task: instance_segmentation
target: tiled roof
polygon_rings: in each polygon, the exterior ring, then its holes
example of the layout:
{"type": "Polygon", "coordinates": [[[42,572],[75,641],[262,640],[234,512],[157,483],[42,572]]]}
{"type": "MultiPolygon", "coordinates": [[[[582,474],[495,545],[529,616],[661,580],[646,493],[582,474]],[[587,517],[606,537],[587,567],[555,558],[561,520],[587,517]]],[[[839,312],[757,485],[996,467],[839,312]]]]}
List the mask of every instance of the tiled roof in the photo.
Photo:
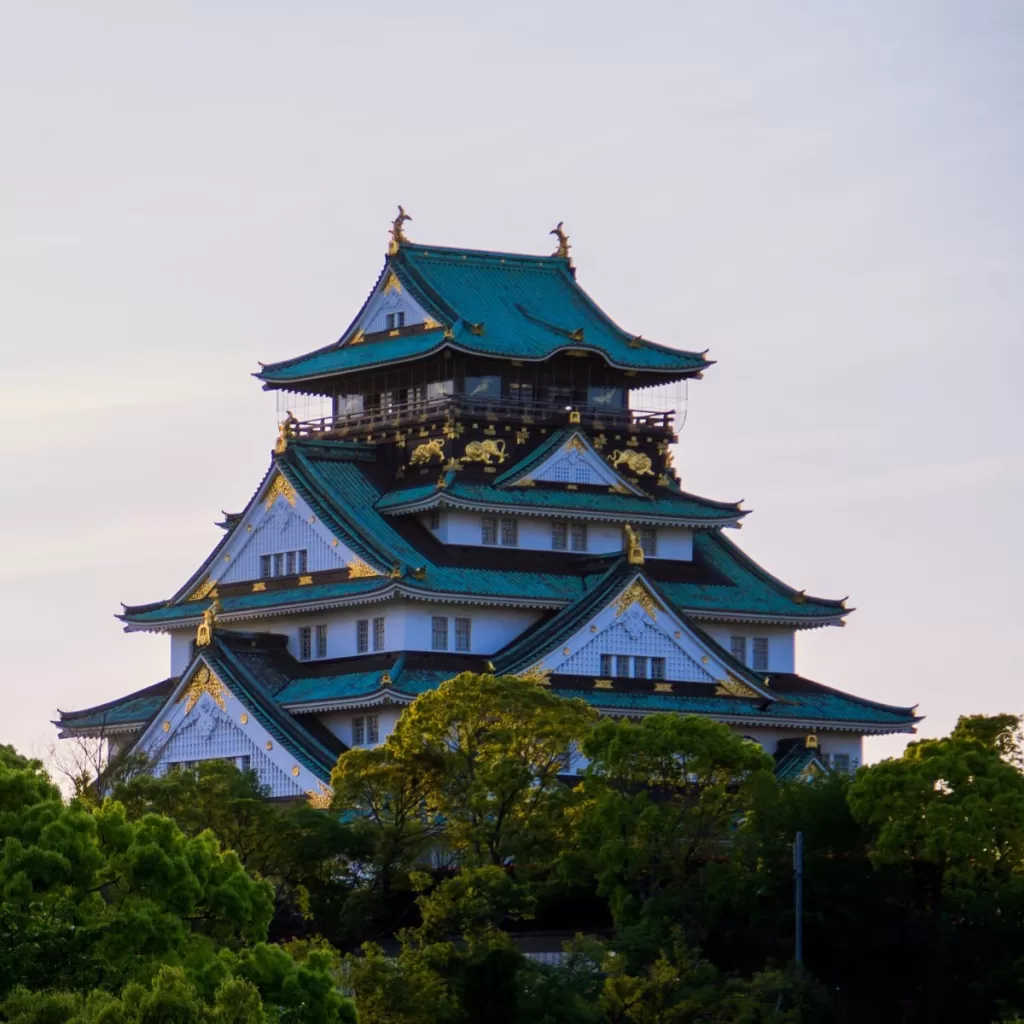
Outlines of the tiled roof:
{"type": "Polygon", "coordinates": [[[178,682],[178,677],[171,677],[162,681],[110,702],[89,708],[75,711],[59,711],[59,720],[55,723],[65,730],[88,730],[121,729],[133,726],[143,727],[163,705],[178,682]]]}
{"type": "Polygon", "coordinates": [[[338,343],[293,359],[267,365],[255,376],[269,384],[283,384],[422,357],[447,344],[481,355],[528,360],[544,360],[561,350],[587,350],[601,354],[613,366],[644,371],[693,374],[711,364],[702,355],[640,340],[617,326],[579,287],[566,259],[406,244],[387,258],[387,266],[416,300],[442,324],[441,328],[352,345],[344,336],[338,343]],[[445,327],[451,331],[451,342],[445,342],[445,327]]]}

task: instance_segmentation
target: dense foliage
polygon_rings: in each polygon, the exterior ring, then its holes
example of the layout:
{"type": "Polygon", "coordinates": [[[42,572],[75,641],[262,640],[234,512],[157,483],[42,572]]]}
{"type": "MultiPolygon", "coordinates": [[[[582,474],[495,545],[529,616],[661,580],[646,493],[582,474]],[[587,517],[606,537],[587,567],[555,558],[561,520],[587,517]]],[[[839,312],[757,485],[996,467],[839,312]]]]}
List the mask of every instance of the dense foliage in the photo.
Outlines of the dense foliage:
{"type": "Polygon", "coordinates": [[[0,1019],[29,1024],[152,1022],[356,1021],[366,1024],[584,1024],[1012,1021],[1024,1013],[1024,780],[1019,722],[1013,716],[963,718],[949,737],[911,743],[903,757],[861,769],[855,777],[779,783],[760,748],[706,718],[654,715],[635,722],[597,719],[588,708],[518,679],[463,675],[418,699],[382,747],[343,754],[333,774],[334,806],[328,810],[269,803],[254,776],[217,761],[158,779],[145,774],[86,788],[66,803],[38,764],[0,747],[0,1019]],[[798,830],[806,836],[806,964],[792,965],[793,919],[792,840],[798,830]],[[543,962],[520,951],[541,940],[565,944],[560,963],[543,962]]]}

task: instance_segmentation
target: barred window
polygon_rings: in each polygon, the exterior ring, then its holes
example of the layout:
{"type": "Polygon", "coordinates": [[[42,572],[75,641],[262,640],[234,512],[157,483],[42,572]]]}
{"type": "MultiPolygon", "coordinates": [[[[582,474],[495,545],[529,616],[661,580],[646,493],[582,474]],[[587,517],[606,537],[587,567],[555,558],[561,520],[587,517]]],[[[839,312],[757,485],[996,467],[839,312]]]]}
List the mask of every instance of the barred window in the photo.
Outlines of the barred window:
{"type": "Polygon", "coordinates": [[[573,551],[586,552],[588,547],[587,524],[583,523],[573,523],[571,529],[571,546],[573,551]]]}
{"type": "Polygon", "coordinates": [[[455,617],[455,651],[468,652],[471,648],[471,619],[467,618],[455,617]]]}
{"type": "Polygon", "coordinates": [[[404,327],[405,323],[405,311],[399,311],[386,314],[386,330],[392,330],[404,327]]]}
{"type": "Polygon", "coordinates": [[[767,638],[761,637],[756,637],[752,639],[752,668],[759,671],[767,671],[769,664],[769,642],[767,638]]]}
{"type": "Polygon", "coordinates": [[[482,517],[481,522],[481,543],[485,545],[496,545],[498,542],[498,520],[494,517],[482,517]]]}
{"type": "Polygon", "coordinates": [[[519,533],[518,528],[519,524],[517,519],[501,519],[501,542],[503,546],[518,546],[518,537],[519,533]]]}
{"type": "Polygon", "coordinates": [[[298,561],[298,573],[303,574],[307,572],[308,564],[308,549],[301,549],[297,551],[298,561]]]}
{"type": "Polygon", "coordinates": [[[284,553],[278,553],[274,555],[274,576],[281,576],[285,575],[285,557],[284,553]]]}
{"type": "Polygon", "coordinates": [[[567,550],[568,544],[568,527],[566,523],[562,522],[552,522],[552,543],[551,545],[553,550],[567,550]]]}
{"type": "Polygon", "coordinates": [[[439,508],[432,508],[428,514],[428,528],[433,531],[439,530],[441,523],[441,514],[439,508]]]}
{"type": "Polygon", "coordinates": [[[374,651],[381,651],[385,649],[385,617],[376,617],[373,621],[373,645],[374,651]]]}
{"type": "Polygon", "coordinates": [[[262,555],[260,559],[260,575],[262,579],[270,578],[272,574],[272,555],[262,555]]]}
{"type": "Polygon", "coordinates": [[[730,636],[730,652],[735,659],[745,664],[747,659],[747,638],[743,636],[730,636]]]}
{"type": "Polygon", "coordinates": [[[851,760],[849,754],[832,754],[829,760],[833,770],[839,773],[849,774],[851,769],[851,760]]]}
{"type": "Polygon", "coordinates": [[[362,619],[356,621],[356,645],[357,653],[364,653],[368,651],[369,647],[369,620],[362,619]]]}
{"type": "Polygon", "coordinates": [[[432,650],[448,650],[448,621],[447,617],[435,616],[432,619],[432,650]]]}
{"type": "Polygon", "coordinates": [[[641,548],[645,556],[654,557],[657,555],[657,529],[650,527],[642,527],[639,531],[639,540],[641,548]]]}
{"type": "Polygon", "coordinates": [[[318,624],[316,627],[316,658],[327,658],[327,642],[328,626],[325,624],[318,624]]]}
{"type": "Polygon", "coordinates": [[[613,662],[612,655],[608,654],[602,654],[600,657],[600,674],[605,677],[611,676],[613,673],[613,662]]]}
{"type": "Polygon", "coordinates": [[[299,657],[301,661],[310,660],[312,656],[312,628],[308,626],[304,626],[299,628],[299,657]]]}
{"type": "Polygon", "coordinates": [[[619,677],[628,677],[630,674],[630,659],[628,656],[616,655],[615,660],[616,666],[615,675],[619,677]]]}
{"type": "Polygon", "coordinates": [[[375,744],[379,742],[379,715],[370,715],[366,717],[366,730],[367,742],[371,744],[375,744]]]}
{"type": "Polygon", "coordinates": [[[363,745],[366,741],[366,719],[362,716],[353,718],[353,746],[363,745]]]}
{"type": "Polygon", "coordinates": [[[661,680],[665,679],[666,671],[666,659],[663,657],[651,657],[651,678],[655,680],[661,680]]]}
{"type": "Polygon", "coordinates": [[[648,658],[638,656],[633,658],[633,673],[634,677],[644,679],[648,678],[648,658]]]}
{"type": "Polygon", "coordinates": [[[296,575],[296,556],[297,552],[293,551],[286,552],[286,575],[296,575]]]}

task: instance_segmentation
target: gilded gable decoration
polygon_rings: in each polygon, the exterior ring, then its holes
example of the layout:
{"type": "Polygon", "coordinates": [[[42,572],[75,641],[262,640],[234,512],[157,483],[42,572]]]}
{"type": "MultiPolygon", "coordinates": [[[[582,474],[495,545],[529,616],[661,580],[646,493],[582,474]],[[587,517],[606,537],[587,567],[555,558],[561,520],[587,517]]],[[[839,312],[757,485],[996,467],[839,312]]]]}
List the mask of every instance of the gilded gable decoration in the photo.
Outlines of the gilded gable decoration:
{"type": "Polygon", "coordinates": [[[640,605],[652,620],[656,619],[658,610],[664,610],[660,603],[640,580],[636,580],[620,595],[616,603],[616,617],[620,616],[635,603],[640,605]]]}
{"type": "Polygon", "coordinates": [[[209,668],[206,664],[200,664],[192,676],[187,687],[178,698],[178,702],[185,700],[185,714],[188,715],[204,693],[209,693],[221,711],[226,710],[225,696],[227,691],[220,679],[209,668]]]}
{"type": "Polygon", "coordinates": [[[381,575],[363,560],[357,557],[347,564],[349,571],[349,579],[354,579],[376,577],[381,575]]]}
{"type": "Polygon", "coordinates": [[[294,489],[280,472],[275,477],[268,491],[264,500],[265,509],[269,510],[279,497],[284,497],[293,508],[296,503],[296,497],[294,489]]]}

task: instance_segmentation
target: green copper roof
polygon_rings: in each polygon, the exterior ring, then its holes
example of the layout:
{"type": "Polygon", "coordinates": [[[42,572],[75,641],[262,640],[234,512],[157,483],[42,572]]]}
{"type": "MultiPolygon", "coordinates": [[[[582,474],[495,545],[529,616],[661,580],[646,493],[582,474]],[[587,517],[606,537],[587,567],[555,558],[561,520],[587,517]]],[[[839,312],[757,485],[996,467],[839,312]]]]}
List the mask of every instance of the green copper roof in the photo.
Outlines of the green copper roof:
{"type": "Polygon", "coordinates": [[[579,287],[567,259],[428,246],[404,243],[396,254],[388,256],[386,265],[409,292],[443,327],[352,345],[349,331],[338,343],[290,360],[265,365],[257,377],[272,386],[422,357],[446,345],[481,355],[534,361],[547,359],[561,350],[585,350],[600,354],[614,367],[664,373],[693,374],[711,364],[701,355],[641,340],[617,326],[579,287]],[[445,328],[450,332],[450,341],[445,341],[445,328]]]}
{"type": "Polygon", "coordinates": [[[178,682],[178,678],[172,677],[108,703],[76,711],[59,711],[58,725],[64,730],[76,731],[81,730],[121,729],[136,726],[140,728],[153,717],[164,704],[178,682]]]}
{"type": "Polygon", "coordinates": [[[803,773],[813,766],[823,775],[830,773],[830,769],[825,765],[816,749],[797,746],[777,761],[775,772],[776,778],[790,780],[800,778],[803,773]]]}
{"type": "Polygon", "coordinates": [[[386,512],[412,511],[438,504],[484,509],[495,507],[504,509],[519,508],[542,514],[580,515],[588,513],[629,522],[640,522],[648,518],[664,525],[670,524],[685,527],[706,527],[732,524],[748,513],[733,505],[717,502],[665,488],[661,496],[653,497],[609,493],[605,490],[567,490],[564,485],[502,488],[483,483],[460,481],[457,475],[446,490],[427,485],[388,492],[377,504],[378,510],[386,512]]]}

